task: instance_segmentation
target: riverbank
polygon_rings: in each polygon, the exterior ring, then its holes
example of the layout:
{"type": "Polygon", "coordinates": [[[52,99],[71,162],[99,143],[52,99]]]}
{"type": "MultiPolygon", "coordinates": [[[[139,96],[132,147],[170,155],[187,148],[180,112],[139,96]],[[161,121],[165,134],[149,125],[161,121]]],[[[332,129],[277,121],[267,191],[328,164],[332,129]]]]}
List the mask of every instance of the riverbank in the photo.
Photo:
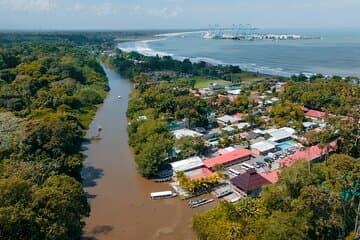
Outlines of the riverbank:
{"type": "Polygon", "coordinates": [[[144,179],[137,173],[134,159],[129,149],[128,142],[126,112],[129,94],[132,88],[132,84],[110,68],[103,66],[109,80],[110,91],[103,104],[99,109],[87,133],[88,138],[94,135],[99,124],[103,129],[99,140],[94,140],[84,146],[85,163],[82,174],[84,181],[84,189],[87,193],[91,209],[90,217],[86,219],[84,239],[176,239],[196,239],[190,225],[191,217],[196,213],[212,208],[214,204],[210,204],[194,209],[189,209],[186,203],[177,198],[155,201],[150,200],[150,192],[165,190],[170,190],[170,186],[166,183],[157,183],[144,179]],[[118,99],[119,94],[122,98],[118,99]]]}

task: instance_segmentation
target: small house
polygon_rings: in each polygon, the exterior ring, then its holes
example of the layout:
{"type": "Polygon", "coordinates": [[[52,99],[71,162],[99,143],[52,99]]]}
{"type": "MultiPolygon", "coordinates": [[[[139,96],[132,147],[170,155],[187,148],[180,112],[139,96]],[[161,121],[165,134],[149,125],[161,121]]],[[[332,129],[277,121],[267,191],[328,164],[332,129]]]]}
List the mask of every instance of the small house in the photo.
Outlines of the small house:
{"type": "Polygon", "coordinates": [[[249,169],[244,173],[230,180],[232,184],[242,192],[246,194],[247,195],[254,196],[258,196],[261,191],[261,186],[268,184],[272,184],[270,183],[272,182],[265,178],[260,174],[258,174],[254,168],[250,168],[252,169],[249,169]]]}

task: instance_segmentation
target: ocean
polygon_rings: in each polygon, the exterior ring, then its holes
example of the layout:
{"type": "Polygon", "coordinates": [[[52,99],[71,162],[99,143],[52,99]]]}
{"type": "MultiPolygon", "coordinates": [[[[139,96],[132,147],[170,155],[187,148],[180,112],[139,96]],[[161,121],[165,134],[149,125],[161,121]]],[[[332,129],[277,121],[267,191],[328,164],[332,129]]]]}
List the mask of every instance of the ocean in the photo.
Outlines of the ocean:
{"type": "Polygon", "coordinates": [[[145,55],[152,56],[158,55],[161,56],[169,55],[177,59],[181,59],[188,58],[193,61],[198,61],[202,60],[214,64],[228,64],[237,65],[244,70],[276,75],[285,76],[302,73],[309,75],[319,73],[326,75],[355,76],[360,77],[360,29],[312,30],[266,29],[268,30],[257,30],[257,33],[270,34],[295,34],[308,37],[321,37],[317,39],[285,40],[263,40],[247,41],[220,39],[207,39],[203,38],[203,32],[190,32],[163,34],[156,36],[157,39],[134,42],[129,42],[121,43],[117,46],[124,51],[136,51],[145,55]]]}

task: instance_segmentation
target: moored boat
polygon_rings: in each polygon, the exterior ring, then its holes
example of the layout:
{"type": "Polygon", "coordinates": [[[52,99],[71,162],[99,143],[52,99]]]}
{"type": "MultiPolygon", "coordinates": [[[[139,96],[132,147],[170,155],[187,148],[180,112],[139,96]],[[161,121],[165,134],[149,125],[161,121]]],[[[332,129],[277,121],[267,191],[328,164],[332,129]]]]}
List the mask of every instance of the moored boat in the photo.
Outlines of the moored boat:
{"type": "Polygon", "coordinates": [[[213,199],[207,199],[204,198],[196,200],[192,201],[189,201],[188,206],[192,208],[198,207],[204,205],[213,201],[215,200],[213,199]]]}
{"type": "Polygon", "coordinates": [[[229,189],[218,193],[216,193],[216,197],[219,198],[226,196],[232,193],[233,193],[233,191],[229,189]]]}
{"type": "Polygon", "coordinates": [[[155,200],[159,199],[163,199],[170,198],[177,196],[177,194],[172,192],[173,191],[161,191],[159,192],[154,192],[150,193],[150,195],[151,199],[155,200]]]}

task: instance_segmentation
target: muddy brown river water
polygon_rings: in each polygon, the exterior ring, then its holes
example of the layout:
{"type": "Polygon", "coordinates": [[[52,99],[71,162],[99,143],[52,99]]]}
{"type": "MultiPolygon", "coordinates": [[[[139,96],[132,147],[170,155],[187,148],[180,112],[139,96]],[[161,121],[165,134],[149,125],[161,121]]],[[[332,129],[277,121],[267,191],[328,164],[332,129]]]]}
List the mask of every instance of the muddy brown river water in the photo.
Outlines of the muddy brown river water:
{"type": "Polygon", "coordinates": [[[102,127],[99,140],[93,140],[89,143],[83,145],[86,158],[82,174],[84,182],[84,189],[88,195],[91,211],[90,217],[85,219],[86,223],[84,239],[141,240],[153,239],[168,240],[193,240],[195,236],[190,226],[191,218],[194,214],[204,211],[213,207],[215,202],[195,209],[188,208],[187,201],[183,201],[178,198],[159,200],[150,200],[149,193],[155,191],[171,190],[169,183],[157,183],[144,179],[137,173],[133,157],[128,146],[128,138],[126,130],[127,123],[125,115],[128,101],[128,96],[131,91],[131,83],[111,69],[104,67],[111,89],[103,104],[99,109],[87,133],[88,139],[97,134],[98,126],[102,127]],[[117,99],[120,94],[121,98],[117,99]]]}

